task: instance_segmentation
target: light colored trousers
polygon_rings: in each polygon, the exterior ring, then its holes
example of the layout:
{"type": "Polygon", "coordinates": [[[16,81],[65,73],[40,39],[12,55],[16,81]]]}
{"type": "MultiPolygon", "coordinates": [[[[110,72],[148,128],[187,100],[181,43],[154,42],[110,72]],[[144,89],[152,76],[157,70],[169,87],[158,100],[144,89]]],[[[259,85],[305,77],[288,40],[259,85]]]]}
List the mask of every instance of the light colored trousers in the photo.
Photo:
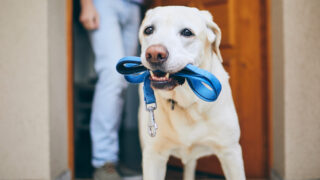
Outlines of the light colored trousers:
{"type": "Polygon", "coordinates": [[[122,57],[136,54],[138,41],[138,29],[140,21],[140,10],[139,6],[124,0],[95,0],[94,3],[100,18],[100,24],[98,29],[90,32],[90,37],[92,46],[95,56],[95,64],[94,66],[98,76],[98,80],[95,89],[93,101],[90,125],[90,129],[92,142],[92,150],[93,154],[92,161],[93,166],[97,168],[102,166],[107,162],[114,163],[118,161],[119,142],[118,133],[123,105],[123,101],[121,94],[126,86],[126,83],[122,75],[117,73],[115,68],[118,61],[122,57]]]}

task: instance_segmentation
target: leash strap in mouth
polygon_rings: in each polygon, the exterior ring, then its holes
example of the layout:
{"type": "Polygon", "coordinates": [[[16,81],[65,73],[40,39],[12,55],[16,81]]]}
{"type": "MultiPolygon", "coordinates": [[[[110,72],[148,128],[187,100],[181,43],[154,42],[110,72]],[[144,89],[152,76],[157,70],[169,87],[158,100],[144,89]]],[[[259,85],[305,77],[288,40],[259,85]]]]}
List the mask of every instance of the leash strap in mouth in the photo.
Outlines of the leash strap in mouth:
{"type": "MultiPolygon", "coordinates": [[[[177,76],[186,78],[189,85],[193,92],[201,99],[208,102],[212,102],[217,99],[221,91],[221,85],[218,79],[212,74],[207,71],[190,64],[188,64],[184,69],[179,72],[171,75],[173,76],[177,76]]],[[[126,80],[131,83],[140,83],[144,82],[144,95],[145,103],[148,104],[155,103],[156,101],[153,90],[150,85],[150,80],[149,78],[150,74],[148,69],[144,67],[141,63],[140,57],[130,56],[120,59],[116,67],[116,68],[119,73],[125,75],[126,80]]]]}
{"type": "MultiPolygon", "coordinates": [[[[153,90],[151,87],[150,77],[150,73],[148,69],[142,65],[140,57],[128,56],[120,59],[116,67],[117,71],[121,74],[123,74],[126,80],[131,83],[140,83],[144,82],[143,90],[144,92],[144,100],[146,104],[146,108],[150,113],[151,116],[149,124],[149,133],[152,137],[155,136],[157,126],[155,122],[153,112],[156,108],[156,101],[153,90]]],[[[189,85],[193,92],[201,99],[208,102],[212,102],[217,99],[221,91],[221,85],[218,79],[214,75],[209,72],[190,64],[188,64],[184,69],[174,74],[171,74],[171,76],[175,76],[182,77],[186,78],[189,85]]]]}

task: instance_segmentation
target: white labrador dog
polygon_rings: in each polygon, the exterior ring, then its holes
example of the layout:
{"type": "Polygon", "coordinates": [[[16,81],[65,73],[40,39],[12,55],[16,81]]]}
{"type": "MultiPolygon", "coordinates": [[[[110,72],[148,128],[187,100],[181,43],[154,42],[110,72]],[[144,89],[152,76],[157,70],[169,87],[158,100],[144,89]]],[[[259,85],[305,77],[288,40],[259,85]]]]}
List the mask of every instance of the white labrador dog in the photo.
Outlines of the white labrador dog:
{"type": "Polygon", "coordinates": [[[164,180],[166,172],[166,164],[170,155],[180,158],[184,165],[184,180],[190,180],[195,178],[195,170],[197,158],[214,154],[219,158],[227,180],[245,180],[241,147],[239,143],[240,131],[237,116],[232,97],[230,86],[228,81],[229,77],[222,65],[222,60],[219,49],[221,34],[219,27],[213,22],[211,14],[207,11],[201,11],[195,8],[179,6],[156,7],[148,11],[142,23],[139,34],[140,42],[142,47],[141,58],[143,65],[154,72],[151,78],[151,84],[155,92],[158,107],[155,111],[155,118],[159,128],[156,137],[149,137],[147,126],[149,115],[143,102],[142,88],[140,88],[140,98],[139,123],[140,135],[143,151],[143,174],[144,180],[164,180]],[[222,86],[222,90],[216,102],[206,102],[198,98],[183,79],[174,78],[169,75],[179,71],[189,63],[195,65],[212,73],[218,78],[222,86]]]}

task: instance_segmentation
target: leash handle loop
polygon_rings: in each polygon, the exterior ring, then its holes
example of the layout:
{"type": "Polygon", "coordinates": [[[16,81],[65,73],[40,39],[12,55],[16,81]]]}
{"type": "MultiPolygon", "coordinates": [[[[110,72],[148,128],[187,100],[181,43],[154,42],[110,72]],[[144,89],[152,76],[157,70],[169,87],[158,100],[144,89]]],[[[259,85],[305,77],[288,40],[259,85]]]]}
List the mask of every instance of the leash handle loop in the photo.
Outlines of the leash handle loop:
{"type": "Polygon", "coordinates": [[[121,74],[123,74],[126,80],[131,83],[140,83],[144,82],[143,90],[144,92],[144,98],[146,105],[156,103],[156,99],[155,98],[153,89],[151,88],[150,81],[150,74],[149,72],[141,63],[140,57],[130,56],[120,59],[116,67],[117,71],[121,74]]]}
{"type": "Polygon", "coordinates": [[[175,75],[186,78],[189,85],[189,86],[196,95],[201,99],[205,101],[210,102],[215,101],[218,97],[221,91],[221,85],[218,79],[212,74],[207,71],[204,70],[190,64],[188,64],[183,70],[175,74],[175,75]],[[208,87],[204,86],[205,83],[208,87]]]}

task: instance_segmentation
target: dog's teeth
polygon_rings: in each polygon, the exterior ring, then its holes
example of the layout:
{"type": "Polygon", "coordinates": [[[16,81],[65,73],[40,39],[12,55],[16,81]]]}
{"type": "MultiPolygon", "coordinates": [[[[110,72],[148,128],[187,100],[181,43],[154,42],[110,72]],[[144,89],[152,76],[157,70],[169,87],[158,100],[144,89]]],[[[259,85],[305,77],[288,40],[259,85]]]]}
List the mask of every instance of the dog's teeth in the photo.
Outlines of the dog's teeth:
{"type": "Polygon", "coordinates": [[[151,70],[150,72],[152,78],[155,78],[154,74],[151,70]]]}
{"type": "Polygon", "coordinates": [[[150,73],[151,79],[157,81],[164,81],[169,80],[169,78],[170,74],[168,73],[165,74],[165,76],[159,77],[155,75],[153,71],[149,71],[150,73]]]}
{"type": "Polygon", "coordinates": [[[166,72],[165,78],[168,79],[169,79],[169,75],[171,74],[167,73],[166,72]]]}

